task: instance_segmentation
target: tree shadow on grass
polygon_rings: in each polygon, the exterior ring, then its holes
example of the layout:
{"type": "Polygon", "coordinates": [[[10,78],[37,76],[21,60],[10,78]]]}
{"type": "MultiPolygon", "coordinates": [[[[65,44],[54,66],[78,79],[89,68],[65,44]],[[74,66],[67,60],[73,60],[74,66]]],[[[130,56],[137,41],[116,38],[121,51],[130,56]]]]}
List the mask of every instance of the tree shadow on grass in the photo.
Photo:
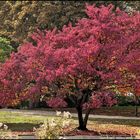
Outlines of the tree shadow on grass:
{"type": "MultiPolygon", "coordinates": [[[[101,124],[111,124],[120,125],[124,125],[131,126],[140,127],[140,120],[130,120],[126,119],[128,120],[120,119],[106,119],[98,118],[100,119],[96,118],[94,119],[89,117],[89,121],[93,122],[92,123],[96,122],[94,123],[101,124]]],[[[72,119],[77,120],[77,118],[75,117],[72,119]]]]}
{"type": "Polygon", "coordinates": [[[26,123],[6,123],[6,124],[11,131],[22,131],[20,132],[24,131],[23,132],[33,131],[33,127],[34,127],[38,128],[40,124],[26,123]]]}
{"type": "Polygon", "coordinates": [[[130,120],[126,119],[128,120],[120,119],[89,119],[92,120],[98,121],[99,124],[111,124],[122,125],[133,126],[140,127],[140,120],[130,120]]]}

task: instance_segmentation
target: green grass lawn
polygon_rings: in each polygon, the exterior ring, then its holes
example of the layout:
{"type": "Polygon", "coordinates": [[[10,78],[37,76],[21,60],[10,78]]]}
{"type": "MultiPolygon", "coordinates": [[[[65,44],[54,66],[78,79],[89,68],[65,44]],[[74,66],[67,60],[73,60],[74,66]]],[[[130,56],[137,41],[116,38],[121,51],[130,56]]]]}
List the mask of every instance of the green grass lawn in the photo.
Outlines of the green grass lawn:
{"type": "Polygon", "coordinates": [[[2,111],[1,113],[0,111],[0,122],[7,124],[12,131],[32,131],[33,129],[33,127],[38,127],[39,125],[40,124],[47,120],[47,119],[51,119],[53,117],[49,116],[47,117],[43,116],[39,116],[23,115],[18,113],[10,112],[6,112],[2,111]]]}
{"type": "Polygon", "coordinates": [[[35,116],[27,115],[22,115],[21,113],[19,114],[20,113],[10,112],[3,111],[1,112],[0,113],[0,122],[7,123],[31,123],[36,124],[37,122],[37,124],[42,122],[46,120],[51,118],[49,115],[48,117],[42,116],[37,116],[33,115],[35,116]]]}
{"type": "MultiPolygon", "coordinates": [[[[140,120],[126,120],[108,119],[89,119],[88,123],[88,127],[91,131],[92,130],[104,133],[116,133],[135,134],[138,129],[140,129],[140,120]]],[[[13,112],[10,112],[0,111],[0,122],[7,124],[10,130],[11,129],[13,131],[19,131],[26,132],[33,131],[33,127],[39,127],[39,125],[48,119],[48,120],[52,118],[57,116],[47,116],[49,117],[44,116],[40,116],[34,115],[34,116],[22,114],[17,113],[13,112]]],[[[74,123],[74,126],[75,128],[78,124],[77,118],[72,118],[74,123]]]]}

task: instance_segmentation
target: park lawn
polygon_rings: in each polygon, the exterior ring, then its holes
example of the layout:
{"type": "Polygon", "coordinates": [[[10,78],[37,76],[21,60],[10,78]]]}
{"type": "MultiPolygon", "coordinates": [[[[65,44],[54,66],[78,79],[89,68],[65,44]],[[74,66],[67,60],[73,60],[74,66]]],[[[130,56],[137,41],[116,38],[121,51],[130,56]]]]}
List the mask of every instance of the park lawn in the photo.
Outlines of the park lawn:
{"type": "Polygon", "coordinates": [[[38,127],[39,125],[39,124],[43,123],[43,122],[48,120],[52,118],[51,116],[46,117],[44,116],[39,116],[23,115],[18,113],[12,112],[7,112],[3,111],[1,112],[0,113],[0,122],[1,122],[8,125],[9,129],[11,129],[13,131],[33,131],[33,127],[38,127]]]}
{"type": "MultiPolygon", "coordinates": [[[[108,119],[89,119],[87,128],[101,135],[122,135],[136,135],[137,132],[140,128],[140,120],[126,120],[108,119]]],[[[52,118],[57,116],[47,116],[49,117],[44,116],[40,116],[34,115],[35,116],[28,115],[24,115],[13,112],[7,112],[1,111],[0,114],[0,122],[7,124],[9,128],[13,132],[33,132],[33,127],[39,127],[40,123],[41,124],[48,119],[48,120],[52,118]]],[[[77,118],[72,118],[73,120],[73,128],[77,127],[78,123],[77,118]]],[[[69,134],[72,135],[73,135],[73,133],[69,134]]],[[[92,133],[91,134],[92,136],[92,133]]]]}

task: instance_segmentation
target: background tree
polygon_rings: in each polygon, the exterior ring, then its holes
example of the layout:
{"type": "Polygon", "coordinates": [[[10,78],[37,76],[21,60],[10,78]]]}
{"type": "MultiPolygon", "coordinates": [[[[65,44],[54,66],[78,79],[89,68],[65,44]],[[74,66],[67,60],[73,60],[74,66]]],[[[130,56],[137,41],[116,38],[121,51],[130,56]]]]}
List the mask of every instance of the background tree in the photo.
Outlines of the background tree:
{"type": "Polygon", "coordinates": [[[122,6],[126,12],[131,13],[133,11],[140,11],[140,2],[138,1],[124,1],[123,4],[123,6],[122,6]]]}
{"type": "Polygon", "coordinates": [[[126,51],[133,51],[127,56],[127,60],[126,58],[124,65],[125,64],[120,70],[121,77],[120,80],[118,87],[117,85],[118,89],[123,89],[123,91],[133,93],[134,95],[135,109],[135,113],[136,117],[138,114],[138,110],[137,106],[139,105],[140,87],[139,84],[140,86],[140,68],[139,70],[140,64],[140,52],[138,51],[140,49],[140,40],[136,39],[138,40],[132,43],[135,43],[130,45],[133,45],[138,48],[137,52],[130,47],[128,48],[130,49],[126,51]],[[131,63],[129,62],[131,59],[131,63]]]}
{"type": "Polygon", "coordinates": [[[0,37],[0,61],[1,63],[5,62],[5,61],[10,55],[10,54],[13,50],[12,46],[10,45],[10,41],[9,41],[5,38],[0,37]]]}
{"type": "MultiPolygon", "coordinates": [[[[10,104],[14,105],[28,99],[36,100],[40,96],[47,95],[46,99],[49,106],[56,107],[66,106],[65,97],[69,97],[74,103],[78,113],[79,125],[78,129],[82,130],[86,130],[87,121],[91,109],[97,108],[101,106],[111,106],[116,103],[112,89],[111,91],[112,86],[120,84],[120,81],[123,80],[123,85],[129,83],[121,78],[121,70],[126,69],[132,71],[139,76],[139,54],[140,45],[139,47],[140,23],[140,13],[135,13],[130,15],[118,9],[114,10],[112,5],[97,7],[91,5],[87,5],[86,10],[87,18],[84,18],[78,21],[75,26],[71,24],[62,28],[62,30],[50,30],[45,32],[39,32],[32,35],[32,37],[37,43],[36,47],[31,43],[27,43],[20,47],[19,48],[17,53],[12,53],[10,59],[8,60],[2,65],[0,73],[0,96],[1,100],[0,104],[3,106],[10,105],[10,104]],[[83,119],[83,110],[86,109],[86,114],[83,119]],[[132,57],[135,56],[135,59],[132,57]]],[[[134,84],[138,87],[139,83],[139,78],[135,78],[138,82],[134,84]]]]}
{"type": "MultiPolygon", "coordinates": [[[[47,29],[52,29],[56,26],[59,30],[60,29],[65,25],[67,25],[71,21],[73,25],[78,19],[80,19],[87,16],[86,15],[84,11],[85,5],[85,1],[79,1],[81,2],[75,1],[0,1],[0,19],[1,23],[0,28],[0,36],[3,36],[7,38],[11,39],[11,45],[15,47],[15,48],[19,46],[19,44],[20,44],[26,40],[27,40],[28,36],[29,35],[34,32],[38,28],[42,30],[47,29]]],[[[116,7],[120,7],[123,8],[122,4],[124,4],[120,1],[94,1],[90,2],[90,1],[87,3],[94,3],[98,6],[102,4],[108,5],[109,3],[113,3],[116,7]]]]}

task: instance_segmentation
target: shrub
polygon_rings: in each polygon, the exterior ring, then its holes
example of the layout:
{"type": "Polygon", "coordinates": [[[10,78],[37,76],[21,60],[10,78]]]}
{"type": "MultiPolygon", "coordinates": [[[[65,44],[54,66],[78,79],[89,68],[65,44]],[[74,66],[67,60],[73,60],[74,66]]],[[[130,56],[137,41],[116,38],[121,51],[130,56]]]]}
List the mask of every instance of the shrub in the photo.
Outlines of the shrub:
{"type": "Polygon", "coordinates": [[[140,128],[137,133],[137,134],[136,138],[139,139],[140,139],[140,128]]]}
{"type": "Polygon", "coordinates": [[[63,113],[57,111],[56,114],[56,115],[60,117],[56,118],[52,118],[51,120],[48,120],[41,125],[38,129],[34,128],[36,136],[38,137],[36,138],[43,139],[59,139],[61,135],[62,137],[64,134],[65,129],[66,130],[70,130],[71,129],[72,121],[70,118],[71,118],[71,114],[68,112],[64,112],[62,116],[61,114],[63,113]]]}
{"type": "Polygon", "coordinates": [[[8,126],[2,123],[0,123],[0,139],[10,139],[15,138],[13,139],[18,139],[18,136],[17,135],[13,135],[11,131],[11,130],[8,129],[8,126]]]}
{"type": "Polygon", "coordinates": [[[123,106],[132,105],[136,104],[134,102],[134,95],[130,96],[130,95],[116,94],[117,102],[118,100],[118,105],[123,106]]]}

